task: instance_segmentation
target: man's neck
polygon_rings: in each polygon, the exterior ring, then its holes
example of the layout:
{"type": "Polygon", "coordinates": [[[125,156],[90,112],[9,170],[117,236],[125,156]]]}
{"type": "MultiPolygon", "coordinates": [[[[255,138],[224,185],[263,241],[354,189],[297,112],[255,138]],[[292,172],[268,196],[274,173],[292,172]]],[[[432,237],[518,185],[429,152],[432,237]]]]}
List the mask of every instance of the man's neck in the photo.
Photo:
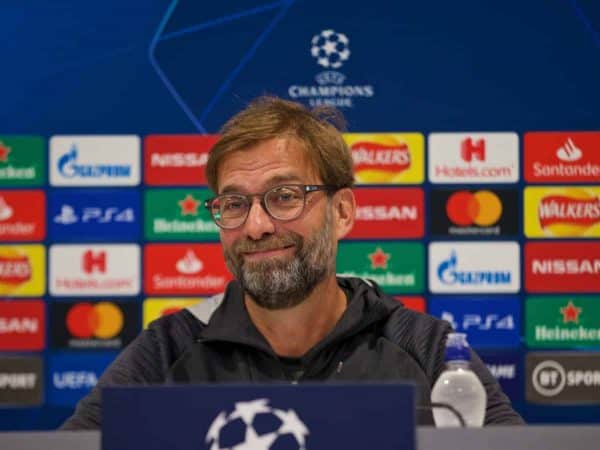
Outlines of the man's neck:
{"type": "Polygon", "coordinates": [[[260,307],[246,294],[244,298],[246,308],[252,321],[259,331],[267,340],[277,355],[287,357],[301,357],[331,332],[345,310],[347,305],[346,295],[338,285],[334,274],[316,286],[309,296],[297,305],[291,308],[276,310],[271,310],[260,307]]]}

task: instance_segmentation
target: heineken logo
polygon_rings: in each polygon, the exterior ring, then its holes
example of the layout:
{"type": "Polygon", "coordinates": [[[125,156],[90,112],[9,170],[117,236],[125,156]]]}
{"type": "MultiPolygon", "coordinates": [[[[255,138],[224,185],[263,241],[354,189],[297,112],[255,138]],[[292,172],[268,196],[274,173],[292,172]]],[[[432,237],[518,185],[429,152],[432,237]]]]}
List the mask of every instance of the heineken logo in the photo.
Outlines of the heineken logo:
{"type": "Polygon", "coordinates": [[[198,189],[188,190],[178,189],[158,190],[149,190],[145,192],[145,235],[148,240],[218,240],[218,228],[212,219],[209,212],[200,206],[212,195],[208,189],[198,189]]]}
{"type": "Polygon", "coordinates": [[[424,253],[423,246],[418,243],[397,243],[393,242],[377,244],[357,242],[341,242],[339,248],[337,262],[337,273],[343,276],[355,277],[372,280],[380,286],[384,291],[392,294],[415,293],[423,293],[424,285],[424,253]]]}
{"type": "Polygon", "coordinates": [[[0,136],[0,186],[38,186],[44,184],[44,144],[42,139],[38,137],[16,136],[0,136]]]}
{"type": "Polygon", "coordinates": [[[187,194],[183,200],[178,201],[178,204],[181,209],[181,215],[184,216],[190,215],[197,216],[198,214],[198,208],[201,202],[197,200],[191,194],[187,194]]]}
{"type": "Polygon", "coordinates": [[[4,144],[1,140],[0,143],[0,162],[7,162],[8,160],[8,154],[10,153],[12,149],[4,144]]]}
{"type": "Polygon", "coordinates": [[[526,303],[526,337],[528,346],[535,347],[569,348],[580,347],[596,347],[600,345],[600,298],[596,297],[529,297],[526,303]]]}
{"type": "Polygon", "coordinates": [[[391,257],[391,254],[385,252],[378,246],[375,251],[367,256],[369,257],[371,264],[371,269],[375,270],[378,269],[387,270],[388,266],[388,261],[391,257]]]}

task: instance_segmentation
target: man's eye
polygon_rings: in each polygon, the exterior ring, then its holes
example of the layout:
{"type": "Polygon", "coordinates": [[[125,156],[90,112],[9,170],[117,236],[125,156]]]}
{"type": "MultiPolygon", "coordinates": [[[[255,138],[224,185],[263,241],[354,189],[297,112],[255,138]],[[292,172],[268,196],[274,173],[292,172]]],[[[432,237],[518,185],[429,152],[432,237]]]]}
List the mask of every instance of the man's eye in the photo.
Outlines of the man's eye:
{"type": "Polygon", "coordinates": [[[243,208],[244,206],[244,202],[237,200],[232,200],[228,201],[225,201],[222,206],[221,209],[224,211],[235,211],[243,208]]]}

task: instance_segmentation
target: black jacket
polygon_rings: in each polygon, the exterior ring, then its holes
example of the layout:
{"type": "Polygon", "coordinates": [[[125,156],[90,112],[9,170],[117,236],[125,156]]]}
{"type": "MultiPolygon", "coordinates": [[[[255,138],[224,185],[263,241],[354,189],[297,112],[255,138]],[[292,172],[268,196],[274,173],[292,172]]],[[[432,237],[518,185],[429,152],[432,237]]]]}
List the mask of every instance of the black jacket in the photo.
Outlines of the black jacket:
{"type": "MultiPolygon", "coordinates": [[[[411,311],[362,280],[351,278],[338,278],[339,285],[349,294],[348,307],[330,334],[300,359],[293,361],[278,357],[250,320],[242,300],[244,295],[238,282],[230,283],[223,298],[213,298],[194,307],[154,321],[117,358],[100,379],[98,384],[89,395],[80,401],[73,416],[63,424],[62,429],[86,429],[99,427],[101,418],[100,390],[104,385],[149,384],[171,382],[308,382],[411,380],[417,384],[418,424],[433,424],[431,413],[428,409],[431,388],[444,367],[443,355],[446,336],[450,329],[448,324],[431,316],[411,311]]],[[[485,424],[524,424],[513,408],[497,382],[474,352],[470,366],[484,384],[488,397],[485,424]]]]}

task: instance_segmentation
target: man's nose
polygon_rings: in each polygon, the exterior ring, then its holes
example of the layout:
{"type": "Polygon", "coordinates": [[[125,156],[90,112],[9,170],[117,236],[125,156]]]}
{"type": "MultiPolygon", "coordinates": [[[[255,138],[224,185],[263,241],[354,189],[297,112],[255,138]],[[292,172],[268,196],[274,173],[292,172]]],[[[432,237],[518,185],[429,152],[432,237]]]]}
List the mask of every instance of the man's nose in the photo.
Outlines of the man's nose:
{"type": "Polygon", "coordinates": [[[258,240],[262,238],[266,235],[274,233],[275,229],[273,218],[267,213],[258,199],[254,199],[250,205],[247,219],[244,225],[244,230],[248,237],[254,240],[258,240]]]}

